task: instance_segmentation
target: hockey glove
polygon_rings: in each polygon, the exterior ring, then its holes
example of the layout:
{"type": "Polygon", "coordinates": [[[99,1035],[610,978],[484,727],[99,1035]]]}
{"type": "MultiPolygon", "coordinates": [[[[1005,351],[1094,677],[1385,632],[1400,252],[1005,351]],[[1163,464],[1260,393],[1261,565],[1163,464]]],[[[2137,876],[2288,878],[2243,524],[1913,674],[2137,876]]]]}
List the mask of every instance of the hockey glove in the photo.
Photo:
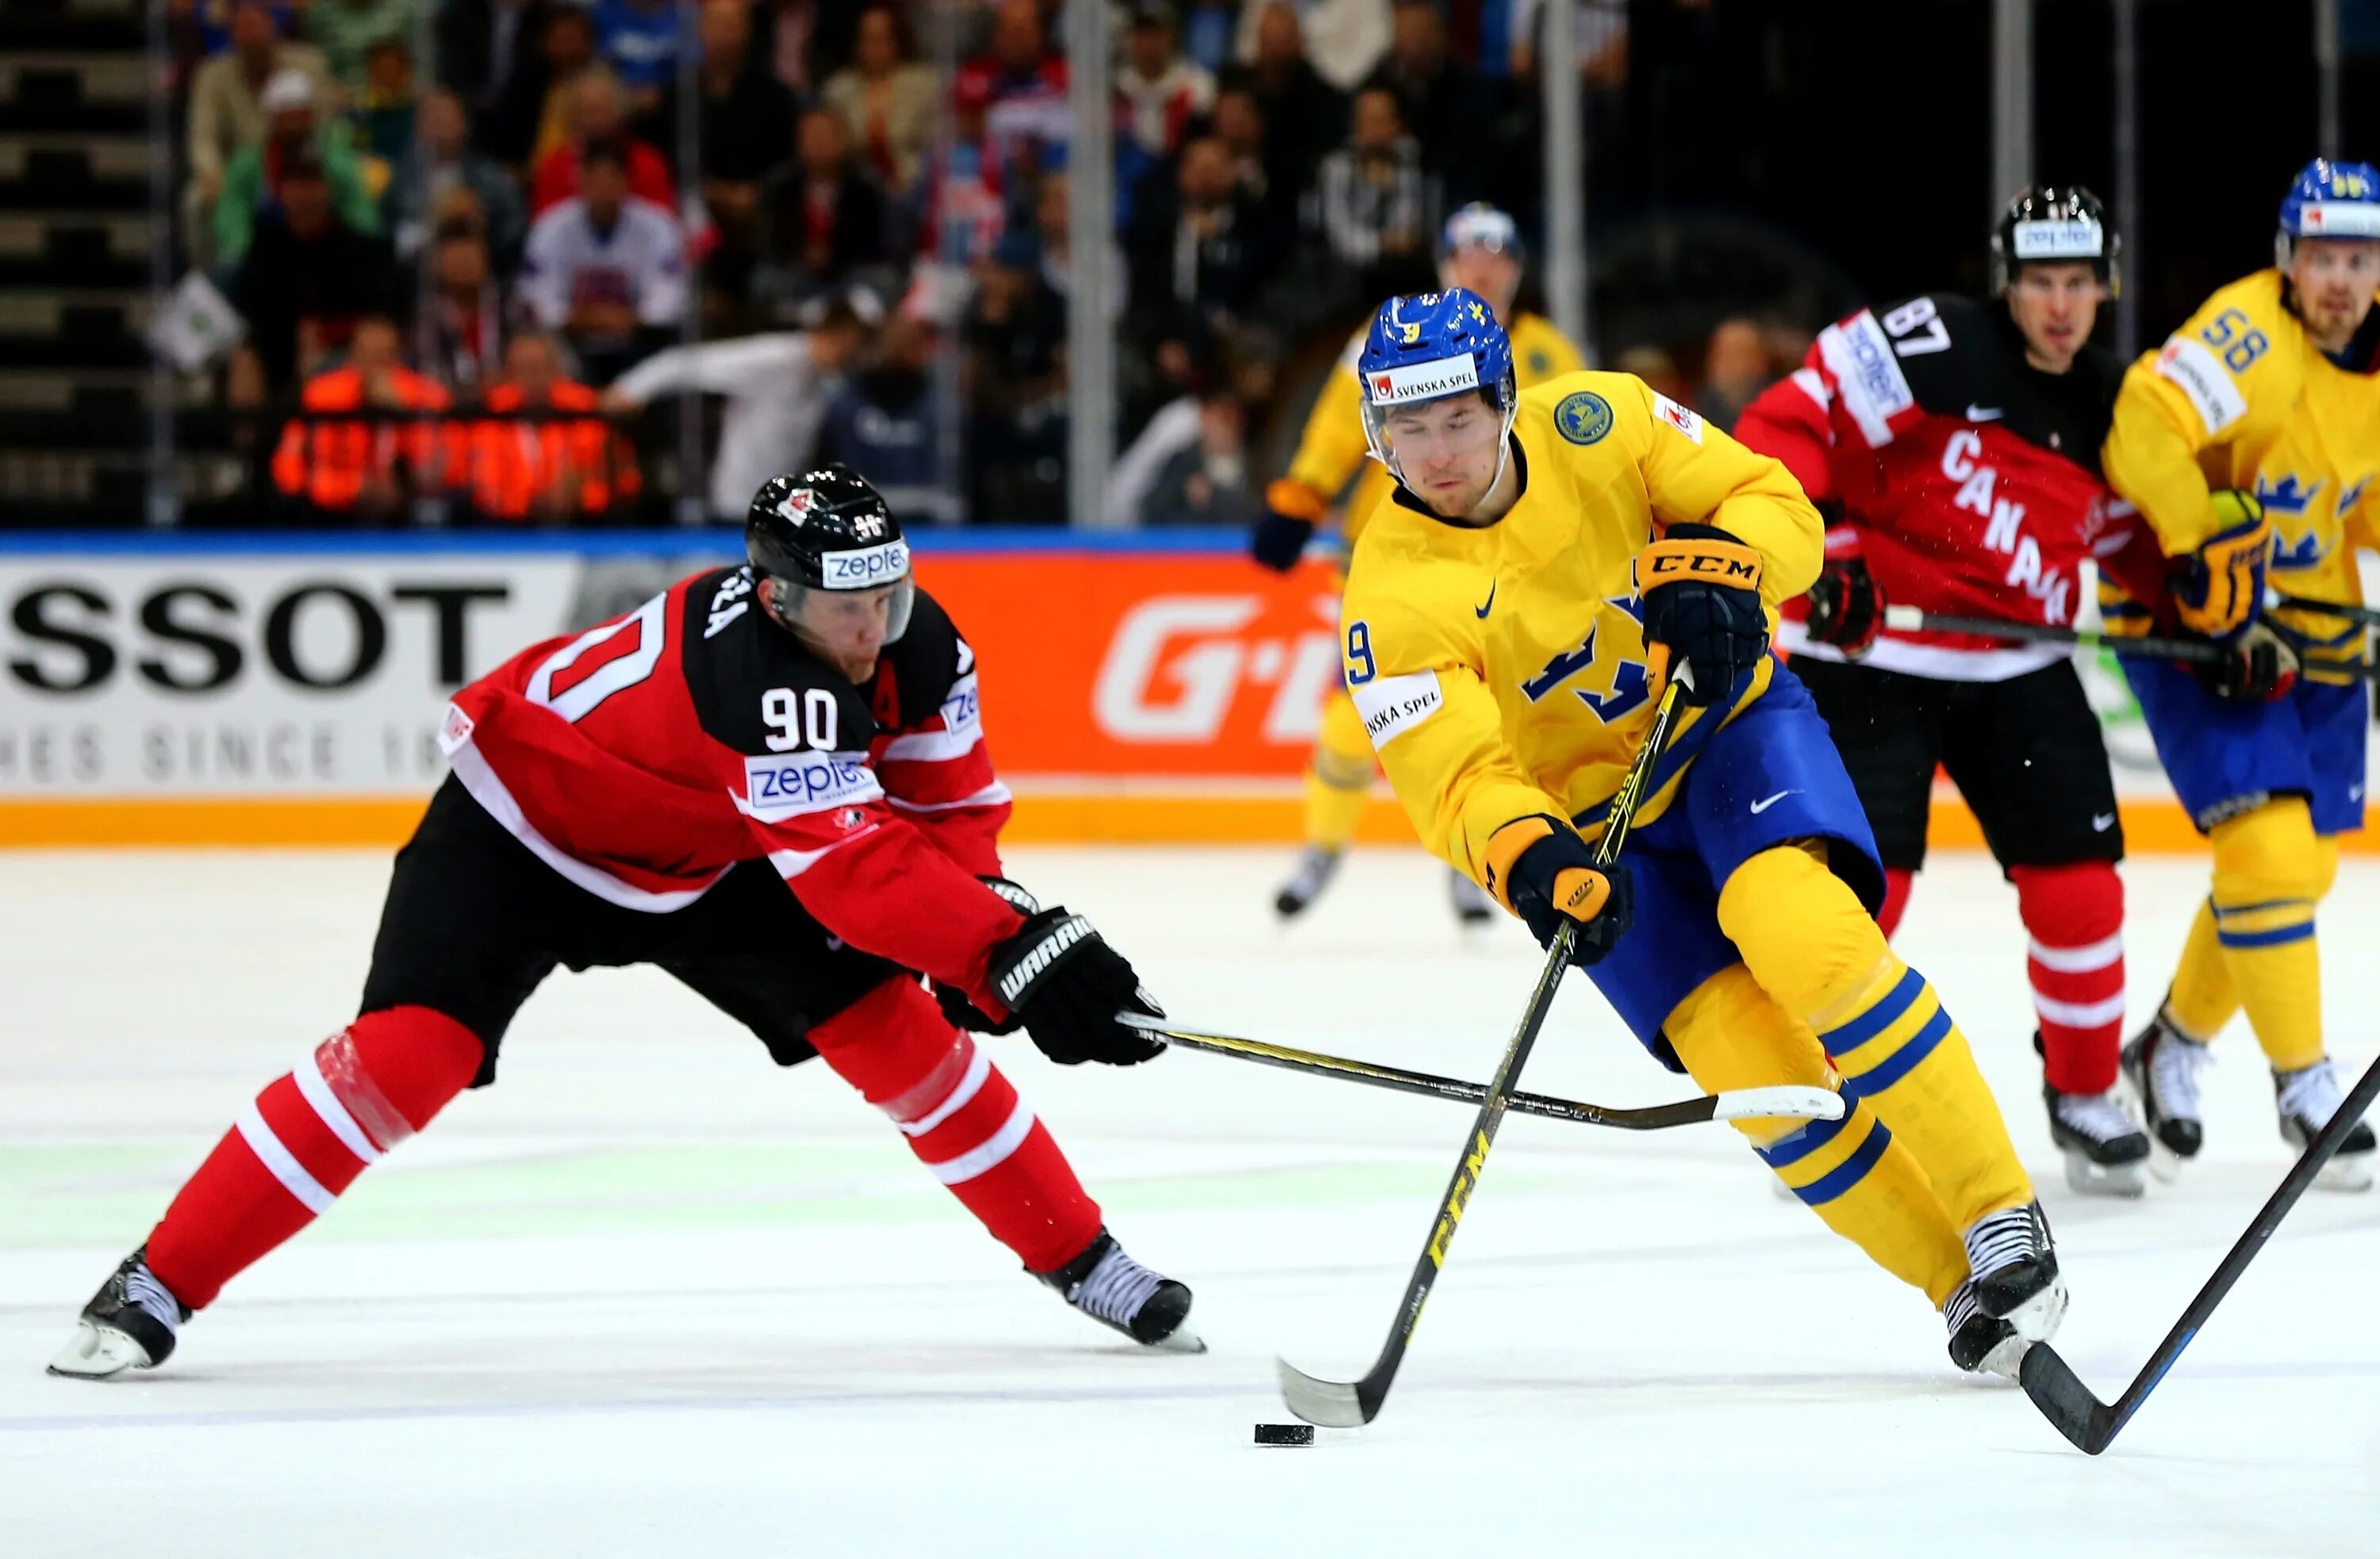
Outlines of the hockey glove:
{"type": "Polygon", "coordinates": [[[1591,848],[1566,822],[1540,813],[1519,819],[1496,831],[1488,844],[1488,886],[1509,910],[1522,919],[1542,946],[1549,946],[1566,920],[1578,922],[1571,962],[1583,968],[1601,960],[1633,924],[1633,877],[1624,865],[1597,866],[1591,848]]]}
{"type": "Polygon", "coordinates": [[[2250,702],[2276,700],[2287,695],[2297,682],[2301,663],[2292,646],[2266,624],[2252,623],[2243,634],[2228,642],[2217,641],[2217,647],[2227,652],[2224,659],[2192,664],[2203,687],[2216,698],[2227,701],[2250,702]]]}
{"type": "Polygon", "coordinates": [[[1008,1010],[1019,1016],[1036,1045],[1052,1061],[1068,1066],[1088,1061],[1122,1066],[1140,1063],[1163,1053],[1163,1043],[1118,1021],[1118,1013],[1127,1010],[1161,1017],[1164,1012],[1142,987],[1130,963],[1108,945],[1087,920],[1057,906],[1032,915],[1018,932],[991,949],[989,971],[993,993],[1008,1010]]]}
{"type": "Polygon", "coordinates": [[[2273,534],[2260,501],[2250,492],[2219,489],[2211,494],[2213,511],[2220,528],[2183,561],[2172,589],[2181,623],[2192,631],[2223,640],[2238,637],[2260,613],[2273,534]]]}
{"type": "Polygon", "coordinates": [[[1716,527],[1679,522],[1636,555],[1634,573],[1644,612],[1644,632],[1658,691],[1672,662],[1685,662],[1693,676],[1682,699],[1692,706],[1731,703],[1737,688],[1757,665],[1767,648],[1767,622],[1759,588],[1763,566],[1758,553],[1716,527]]]}
{"type": "Polygon", "coordinates": [[[1855,554],[1842,559],[1829,558],[1806,594],[1808,608],[1804,627],[1810,639],[1835,647],[1854,660],[1863,656],[1872,648],[1882,621],[1884,598],[1862,557],[1855,554]]]}
{"type": "Polygon", "coordinates": [[[1286,477],[1270,482],[1266,491],[1267,512],[1257,520],[1251,534],[1251,552],[1256,560],[1268,568],[1285,574],[1298,563],[1319,521],[1328,512],[1328,500],[1300,481],[1286,477]]]}
{"type": "MultiPolygon", "coordinates": [[[[955,1027],[975,1032],[997,1035],[1010,1034],[1022,1026],[1022,1019],[1013,1012],[1004,1019],[994,1019],[979,1008],[961,988],[936,982],[932,991],[946,1020],[955,1027]]],[[[978,880],[1026,918],[1039,912],[1041,906],[1029,891],[1005,878],[987,876],[978,880]]]]}

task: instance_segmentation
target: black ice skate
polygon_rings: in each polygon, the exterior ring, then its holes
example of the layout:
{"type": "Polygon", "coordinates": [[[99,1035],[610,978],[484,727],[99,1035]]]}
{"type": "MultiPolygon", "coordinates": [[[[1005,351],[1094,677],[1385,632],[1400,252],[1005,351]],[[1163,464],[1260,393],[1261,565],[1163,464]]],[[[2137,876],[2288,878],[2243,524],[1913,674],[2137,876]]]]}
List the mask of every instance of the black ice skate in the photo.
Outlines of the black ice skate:
{"type": "Polygon", "coordinates": [[[2155,1146],[2148,1168],[2153,1175],[2168,1183],[2177,1178],[2183,1163],[2198,1155],[2204,1140],[2197,1072],[2212,1059],[2207,1046],[2180,1033],[2161,1006],[2156,1017],[2121,1049],[2121,1068],[2142,1106],[2155,1146]]]}
{"type": "Polygon", "coordinates": [[[2007,1320],[1984,1313],[1972,1283],[1961,1283],[1941,1308],[1949,1332],[1949,1356],[1960,1370],[1973,1373],[1991,1373],[2016,1381],[2023,1355],[2030,1345],[2007,1320]]]}
{"type": "Polygon", "coordinates": [[[2045,1085],[2044,1093],[2053,1141],[2065,1157],[2067,1181],[2073,1190],[2085,1195],[2139,1198],[2145,1190],[2144,1167],[2152,1151],[2148,1136],[2130,1112],[2120,1093],[2114,1090],[2099,1094],[2067,1094],[2045,1085]]]}
{"type": "Polygon", "coordinates": [[[1309,846],[1301,855],[1291,877],[1277,893],[1274,904],[1277,913],[1283,919],[1294,918],[1308,907],[1329,885],[1342,863],[1343,852],[1309,846]]]}
{"type": "MultiPolygon", "coordinates": [[[[2281,1137],[2301,1153],[2330,1122],[2344,1098],[2331,1061],[2326,1057],[2314,1065],[2290,1073],[2274,1072],[2281,1137]]],[[[2362,1191],[2372,1188],[2375,1137],[2369,1121],[2358,1122],[2316,1177],[2315,1184],[2330,1189],[2362,1191]]]]}
{"type": "Polygon", "coordinates": [[[83,1309],[75,1335],[48,1366],[48,1373],[73,1378],[103,1379],[133,1368],[152,1369],[165,1361],[175,1350],[178,1327],[191,1313],[152,1275],[145,1261],[145,1246],[127,1258],[83,1309]]]}
{"type": "Polygon", "coordinates": [[[1984,1314],[2004,1320],[2027,1342],[2046,1342],[2054,1336],[2069,1301],[2046,1219],[2037,1201],[1984,1216],[1969,1227],[1963,1235],[1976,1302],[1984,1314]]]}
{"type": "Polygon", "coordinates": [[[1104,1227],[1083,1253],[1056,1272],[1038,1275],[1075,1309],[1148,1347],[1175,1352],[1204,1353],[1205,1344],[1184,1324],[1192,1304],[1192,1291],[1184,1284],[1146,1268],[1132,1259],[1104,1227]]]}
{"type": "Polygon", "coordinates": [[[1475,883],[1464,873],[1449,869],[1449,889],[1451,907],[1460,923],[1465,928],[1486,925],[1495,919],[1499,911],[1495,901],[1475,883]]]}

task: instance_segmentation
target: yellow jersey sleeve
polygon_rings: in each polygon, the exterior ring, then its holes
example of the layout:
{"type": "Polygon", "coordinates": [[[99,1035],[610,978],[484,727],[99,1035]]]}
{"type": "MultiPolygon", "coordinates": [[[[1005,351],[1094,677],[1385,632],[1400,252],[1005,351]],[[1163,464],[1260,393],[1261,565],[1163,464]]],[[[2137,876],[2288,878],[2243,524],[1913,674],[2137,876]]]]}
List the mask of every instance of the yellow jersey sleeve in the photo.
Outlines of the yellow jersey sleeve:
{"type": "Polygon", "coordinates": [[[1472,611],[1451,588],[1454,572],[1415,564],[1398,576],[1403,588],[1394,596],[1366,591],[1360,559],[1345,596],[1345,682],[1391,786],[1430,852],[1488,886],[1487,844],[1490,834],[1517,818],[1537,813],[1566,819],[1566,809],[1530,778],[1506,738],[1497,700],[1483,679],[1477,648],[1458,638],[1472,611]],[[1431,609],[1442,594],[1444,611],[1431,609]]]}
{"type": "Polygon", "coordinates": [[[1686,522],[1708,524],[1721,529],[1763,554],[1762,598],[1773,615],[1779,603],[1803,593],[1819,574],[1824,550],[1824,522],[1784,464],[1747,448],[1695,413],[1628,376],[1640,416],[1621,421],[1639,442],[1638,463],[1656,522],[1661,525],[1686,522]]]}
{"type": "Polygon", "coordinates": [[[2157,351],[2143,356],[2129,369],[2120,387],[2103,456],[2103,471],[2114,491],[2139,509],[2168,557],[2192,552],[2222,526],[2211,507],[2208,467],[2226,464],[2207,457],[2288,414],[2302,376],[2292,351],[2274,349],[2281,321],[2264,317],[2262,294],[2236,285],[2220,290],[2157,351]]]}
{"type": "Polygon", "coordinates": [[[1354,368],[1358,338],[1331,368],[1305,423],[1286,477],[1310,490],[1326,505],[1334,500],[1361,468],[1369,452],[1362,422],[1359,381],[1354,368]]]}

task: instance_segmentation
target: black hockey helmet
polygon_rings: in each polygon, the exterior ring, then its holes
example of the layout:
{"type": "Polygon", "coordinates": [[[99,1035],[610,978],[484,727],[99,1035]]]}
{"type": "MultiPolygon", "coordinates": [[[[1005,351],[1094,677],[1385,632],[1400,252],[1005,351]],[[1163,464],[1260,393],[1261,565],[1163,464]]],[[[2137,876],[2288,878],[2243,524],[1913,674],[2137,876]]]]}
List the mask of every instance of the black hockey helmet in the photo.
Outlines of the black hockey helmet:
{"type": "Polygon", "coordinates": [[[2108,224],[2102,202],[2082,186],[2033,185],[2010,200],[1994,227],[1990,241],[1992,294],[2001,295],[2012,285],[2022,264],[2038,262],[2088,262],[2114,297],[2120,293],[2120,238],[2108,224]]]}
{"type": "Polygon", "coordinates": [[[883,597],[887,603],[884,641],[897,639],[907,626],[914,599],[910,554],[900,523],[879,492],[855,471],[836,461],[773,477],[758,490],[747,513],[747,552],[756,574],[771,582],[766,609],[781,625],[809,640],[831,639],[821,615],[828,608],[883,597]]]}

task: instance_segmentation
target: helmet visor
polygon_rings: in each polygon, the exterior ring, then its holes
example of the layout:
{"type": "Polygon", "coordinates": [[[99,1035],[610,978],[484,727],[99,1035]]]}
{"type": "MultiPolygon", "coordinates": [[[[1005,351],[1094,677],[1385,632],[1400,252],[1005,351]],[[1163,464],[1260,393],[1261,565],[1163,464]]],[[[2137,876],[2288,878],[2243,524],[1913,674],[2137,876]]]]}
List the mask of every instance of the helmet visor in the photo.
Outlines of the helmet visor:
{"type": "Polygon", "coordinates": [[[779,576],[773,579],[771,604],[776,619],[810,648],[840,662],[868,658],[903,636],[911,617],[915,595],[913,580],[905,574],[886,583],[850,590],[817,589],[779,576]]]}

